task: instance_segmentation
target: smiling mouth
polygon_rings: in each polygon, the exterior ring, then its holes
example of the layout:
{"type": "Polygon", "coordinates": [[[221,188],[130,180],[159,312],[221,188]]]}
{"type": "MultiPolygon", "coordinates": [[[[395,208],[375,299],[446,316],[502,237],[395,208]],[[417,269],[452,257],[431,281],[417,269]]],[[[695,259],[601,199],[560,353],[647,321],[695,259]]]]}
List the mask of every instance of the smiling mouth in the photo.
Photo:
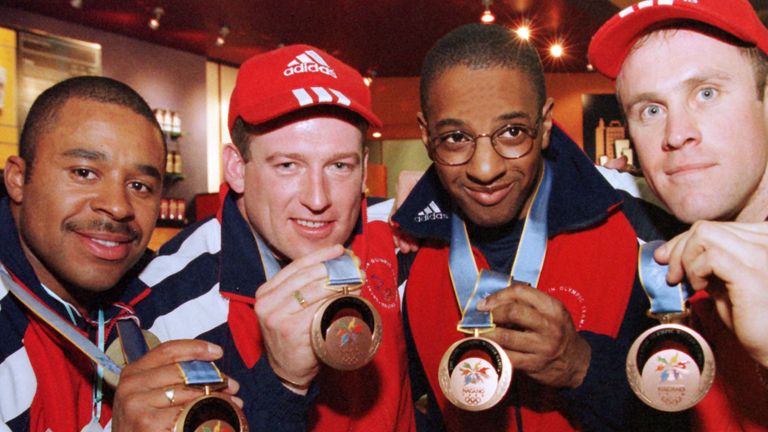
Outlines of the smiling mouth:
{"type": "Polygon", "coordinates": [[[97,239],[94,238],[91,240],[102,245],[106,247],[116,247],[121,244],[119,243],[121,242],[112,241],[97,239]]]}
{"type": "Polygon", "coordinates": [[[475,201],[484,206],[492,206],[497,204],[503,200],[507,195],[512,186],[512,182],[508,184],[489,187],[464,187],[467,194],[475,201]]]}
{"type": "Polygon", "coordinates": [[[696,172],[704,170],[716,166],[712,163],[698,163],[696,164],[692,164],[680,165],[666,171],[665,172],[666,175],[671,176],[696,172]]]}
{"type": "Polygon", "coordinates": [[[314,229],[321,228],[329,224],[328,222],[322,221],[314,221],[299,219],[294,219],[295,222],[299,225],[307,228],[314,229]]]}

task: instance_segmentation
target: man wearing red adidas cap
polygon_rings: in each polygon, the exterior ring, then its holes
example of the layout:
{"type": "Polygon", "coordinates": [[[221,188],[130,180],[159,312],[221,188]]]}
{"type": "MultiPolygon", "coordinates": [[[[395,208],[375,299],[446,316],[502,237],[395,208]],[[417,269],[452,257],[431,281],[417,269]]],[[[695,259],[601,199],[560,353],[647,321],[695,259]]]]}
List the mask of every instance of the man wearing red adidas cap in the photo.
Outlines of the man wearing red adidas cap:
{"type": "Polygon", "coordinates": [[[627,8],[608,21],[595,35],[588,52],[593,67],[617,82],[617,91],[649,185],[680,220],[693,224],[691,228],[656,251],[655,259],[669,265],[668,282],[677,283],[684,277],[700,292],[691,299],[692,322],[714,348],[717,365],[715,384],[705,399],[694,408],[695,421],[701,430],[768,430],[768,338],[764,337],[768,322],[768,264],[768,225],[765,221],[768,216],[768,131],[766,124],[765,86],[768,69],[768,32],[746,0],[647,0],[627,8]]]}
{"type": "Polygon", "coordinates": [[[223,154],[225,179],[218,216],[197,223],[166,244],[139,279],[152,290],[142,308],[142,320],[161,340],[191,338],[215,341],[224,348],[225,356],[217,364],[241,384],[239,394],[252,430],[315,430],[406,431],[412,429],[413,419],[397,287],[397,268],[392,237],[387,223],[388,207],[376,205],[364,197],[367,151],[363,146],[368,126],[381,126],[380,120],[371,112],[371,96],[359,72],[319,49],[304,45],[293,45],[253,57],[241,66],[230,102],[229,126],[234,144],[226,145],[223,154]],[[383,322],[383,340],[372,362],[353,372],[340,372],[321,365],[310,344],[310,324],[321,302],[335,293],[324,288],[327,272],[322,262],[340,256],[345,247],[351,249],[360,260],[367,279],[360,293],[377,308],[383,322]],[[260,239],[282,268],[271,277],[257,243],[260,239]]]}

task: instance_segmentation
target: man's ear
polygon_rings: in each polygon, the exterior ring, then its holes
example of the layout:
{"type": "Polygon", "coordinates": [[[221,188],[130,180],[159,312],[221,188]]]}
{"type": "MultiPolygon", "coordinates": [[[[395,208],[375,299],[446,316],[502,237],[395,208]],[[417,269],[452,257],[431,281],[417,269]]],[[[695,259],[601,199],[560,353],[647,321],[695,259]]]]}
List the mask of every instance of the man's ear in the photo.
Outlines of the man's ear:
{"type": "Polygon", "coordinates": [[[26,174],[26,163],[20,156],[11,156],[7,159],[4,171],[4,180],[6,189],[10,200],[15,204],[21,204],[23,200],[23,192],[26,174]]]}
{"type": "Polygon", "coordinates": [[[362,172],[363,176],[362,178],[361,193],[365,194],[368,189],[367,184],[368,164],[369,150],[367,146],[364,146],[363,151],[362,172]]]}
{"type": "Polygon", "coordinates": [[[428,125],[425,117],[422,112],[417,112],[417,120],[419,127],[421,135],[421,139],[427,150],[429,153],[429,134],[428,125]]]}
{"type": "Polygon", "coordinates": [[[224,177],[231,190],[238,194],[243,194],[245,187],[245,166],[246,162],[237,147],[230,143],[224,146],[223,151],[223,159],[224,177]]]}
{"type": "Polygon", "coordinates": [[[541,124],[542,132],[541,130],[542,135],[541,148],[543,150],[549,146],[551,134],[551,130],[553,125],[552,113],[554,105],[554,98],[548,97],[542,109],[541,117],[542,119],[541,124]]]}

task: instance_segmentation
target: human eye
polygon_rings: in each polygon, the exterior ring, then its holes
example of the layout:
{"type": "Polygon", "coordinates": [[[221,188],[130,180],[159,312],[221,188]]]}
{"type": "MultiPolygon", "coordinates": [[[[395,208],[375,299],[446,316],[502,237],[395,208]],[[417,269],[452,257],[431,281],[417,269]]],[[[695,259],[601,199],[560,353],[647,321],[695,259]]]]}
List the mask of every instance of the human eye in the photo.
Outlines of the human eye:
{"type": "Polygon", "coordinates": [[[148,195],[153,193],[155,189],[155,186],[139,181],[130,181],[128,184],[128,188],[139,193],[148,195]]]}
{"type": "Polygon", "coordinates": [[[295,171],[297,167],[297,163],[295,161],[283,160],[285,161],[280,161],[274,164],[275,169],[279,172],[284,173],[289,173],[295,171]]]}
{"type": "Polygon", "coordinates": [[[508,125],[502,128],[497,134],[498,137],[510,139],[518,139],[525,134],[528,129],[525,125],[511,124],[513,125],[508,125]]]}
{"type": "Polygon", "coordinates": [[[80,167],[75,168],[71,169],[71,174],[76,178],[82,180],[96,180],[97,176],[94,170],[88,168],[80,167]]]}
{"type": "Polygon", "coordinates": [[[712,87],[705,87],[698,90],[696,95],[698,99],[705,101],[711,100],[715,98],[719,94],[718,90],[712,87]]]}
{"type": "Polygon", "coordinates": [[[459,131],[452,131],[450,132],[444,133],[438,136],[437,143],[438,146],[442,146],[449,149],[456,148],[462,148],[472,143],[472,139],[467,132],[459,131]]]}
{"type": "Polygon", "coordinates": [[[660,116],[663,111],[661,106],[657,104],[648,104],[640,109],[639,114],[641,120],[651,120],[660,116]]]}

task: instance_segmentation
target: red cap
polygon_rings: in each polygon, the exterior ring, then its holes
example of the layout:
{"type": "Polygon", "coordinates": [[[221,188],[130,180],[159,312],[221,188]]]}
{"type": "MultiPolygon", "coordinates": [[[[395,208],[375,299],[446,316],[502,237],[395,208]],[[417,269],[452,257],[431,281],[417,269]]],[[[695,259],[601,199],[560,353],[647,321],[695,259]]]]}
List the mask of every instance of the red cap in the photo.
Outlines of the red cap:
{"type": "Polygon", "coordinates": [[[768,31],[758,18],[755,11],[747,0],[645,0],[626,8],[606,22],[596,33],[592,39],[588,53],[590,62],[595,69],[612,79],[616,78],[626,57],[637,40],[650,31],[666,24],[671,24],[675,21],[685,20],[703,23],[723,31],[746,43],[757,47],[768,55],[768,31]]]}
{"type": "Polygon", "coordinates": [[[292,45],[252,57],[241,65],[230,101],[228,123],[230,131],[239,115],[246,123],[258,125],[294,111],[317,105],[333,105],[347,109],[360,115],[371,125],[381,128],[381,121],[371,110],[371,94],[362,77],[356,70],[320,49],[306,45],[292,45]]]}

